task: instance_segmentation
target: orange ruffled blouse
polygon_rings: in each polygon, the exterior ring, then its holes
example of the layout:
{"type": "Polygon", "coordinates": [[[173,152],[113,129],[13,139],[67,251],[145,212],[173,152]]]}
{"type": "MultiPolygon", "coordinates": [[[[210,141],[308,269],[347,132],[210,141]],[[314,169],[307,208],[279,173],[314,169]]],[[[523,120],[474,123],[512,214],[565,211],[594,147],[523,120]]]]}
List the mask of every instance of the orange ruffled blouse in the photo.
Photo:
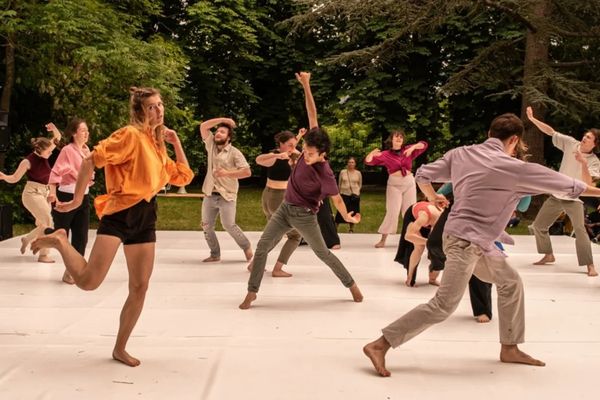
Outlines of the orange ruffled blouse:
{"type": "Polygon", "coordinates": [[[171,160],[167,154],[166,148],[158,148],[150,132],[143,132],[133,126],[126,126],[116,131],[107,138],[99,142],[92,154],[93,162],[97,168],[105,168],[105,178],[107,194],[96,197],[94,204],[98,217],[113,214],[128,208],[143,200],[149,201],[168,183],[178,186],[184,186],[190,183],[194,175],[191,169],[185,164],[171,160]]]}

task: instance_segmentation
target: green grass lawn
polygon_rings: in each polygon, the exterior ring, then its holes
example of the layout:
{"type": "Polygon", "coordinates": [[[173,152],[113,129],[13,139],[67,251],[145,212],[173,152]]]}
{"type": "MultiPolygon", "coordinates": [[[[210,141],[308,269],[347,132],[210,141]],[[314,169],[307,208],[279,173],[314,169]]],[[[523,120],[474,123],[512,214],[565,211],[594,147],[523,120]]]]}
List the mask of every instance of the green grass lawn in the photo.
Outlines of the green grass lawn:
{"type": "MultiPolygon", "coordinates": [[[[185,198],[159,197],[158,230],[200,230],[201,222],[201,198],[185,198]]],[[[261,200],[262,188],[244,187],[239,191],[237,207],[237,223],[244,231],[262,231],[266,223],[266,219],[261,208],[261,200]]],[[[385,213],[385,187],[364,187],[361,196],[361,209],[362,221],[354,229],[356,233],[376,233],[385,213]]],[[[27,224],[18,224],[13,227],[15,237],[33,230],[33,225],[27,224]]],[[[528,234],[526,226],[532,221],[523,220],[519,226],[508,230],[509,234],[528,234]]],[[[342,224],[339,228],[340,233],[348,233],[348,224],[342,224]]],[[[97,221],[93,220],[91,225],[94,229],[97,225],[97,221]]],[[[223,230],[219,223],[216,229],[223,230]]]]}

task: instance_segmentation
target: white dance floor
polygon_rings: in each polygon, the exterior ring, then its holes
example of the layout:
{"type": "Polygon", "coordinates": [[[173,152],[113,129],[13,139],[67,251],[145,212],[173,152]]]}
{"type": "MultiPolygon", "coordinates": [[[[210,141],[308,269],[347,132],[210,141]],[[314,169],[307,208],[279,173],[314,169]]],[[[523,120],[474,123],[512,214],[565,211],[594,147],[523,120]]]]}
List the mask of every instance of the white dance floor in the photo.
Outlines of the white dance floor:
{"type": "MultiPolygon", "coordinates": [[[[56,252],[56,265],[36,263],[33,255],[19,255],[19,238],[0,242],[0,399],[261,399],[363,399],[597,399],[600,364],[600,278],[589,278],[576,263],[573,238],[553,237],[557,264],[540,268],[530,264],[536,260],[533,237],[517,235],[515,247],[509,247],[510,261],[520,272],[525,283],[527,330],[524,350],[548,363],[544,368],[500,363],[497,318],[488,324],[477,324],[472,317],[467,293],[455,315],[388,354],[387,362],[392,378],[379,378],[362,352],[362,346],[380,335],[380,328],[433,295],[436,288],[426,285],[425,262],[421,265],[417,288],[404,287],[405,271],[393,259],[398,236],[391,236],[386,249],[373,249],[378,235],[342,234],[342,249],[335,252],[350,270],[366,298],[363,303],[352,303],[350,294],[306,246],[299,248],[286,268],[294,277],[274,279],[266,272],[258,299],[250,310],[237,309],[245,295],[248,274],[242,252],[225,233],[220,233],[223,261],[214,265],[199,262],[209,254],[202,232],[159,232],[156,264],[144,310],[127,349],[143,363],[132,369],[111,359],[120,310],[127,293],[127,274],[121,250],[101,288],[91,293],[59,282],[64,268],[56,252]]],[[[260,234],[254,231],[248,235],[255,245],[260,234]]],[[[268,264],[269,271],[277,254],[272,254],[268,264]]]]}

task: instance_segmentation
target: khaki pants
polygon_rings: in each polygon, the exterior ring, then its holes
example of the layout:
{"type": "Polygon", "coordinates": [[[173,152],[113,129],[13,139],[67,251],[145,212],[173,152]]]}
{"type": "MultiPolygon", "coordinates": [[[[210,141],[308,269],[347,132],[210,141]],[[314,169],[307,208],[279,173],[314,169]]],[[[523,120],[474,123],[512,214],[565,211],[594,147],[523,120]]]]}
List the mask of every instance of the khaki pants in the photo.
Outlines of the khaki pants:
{"type": "MultiPolygon", "coordinates": [[[[49,186],[35,182],[29,181],[26,184],[22,194],[22,202],[25,207],[32,215],[35,219],[36,228],[29,233],[25,237],[26,242],[29,243],[43,234],[43,230],[48,227],[53,228],[53,220],[51,214],[51,206],[47,200],[49,193],[49,186]]],[[[44,248],[40,250],[40,256],[44,256],[49,254],[49,249],[44,248]]]]}
{"type": "Polygon", "coordinates": [[[398,176],[392,175],[388,177],[386,189],[386,212],[383,221],[378,229],[378,233],[383,234],[393,234],[397,233],[399,217],[401,212],[403,217],[407,209],[416,202],[416,183],[413,175],[409,173],[407,176],[398,176]]]}
{"type": "Polygon", "coordinates": [[[522,343],[524,339],[524,296],[522,283],[517,271],[508,265],[504,257],[491,257],[483,255],[480,247],[469,242],[450,235],[444,235],[444,251],[447,257],[444,273],[439,287],[434,297],[427,303],[418,306],[382,330],[384,336],[392,347],[396,347],[411,339],[434,324],[444,321],[455,311],[465,291],[472,274],[476,275],[481,281],[497,284],[500,343],[509,345],[522,343]]]}
{"type": "Polygon", "coordinates": [[[579,265],[582,266],[593,264],[593,259],[590,240],[584,224],[584,207],[583,202],[564,200],[551,196],[544,202],[531,226],[531,229],[535,235],[537,250],[539,254],[552,254],[553,250],[549,234],[549,228],[553,224],[563,211],[567,214],[572,223],[575,235],[576,251],[579,265]]]}

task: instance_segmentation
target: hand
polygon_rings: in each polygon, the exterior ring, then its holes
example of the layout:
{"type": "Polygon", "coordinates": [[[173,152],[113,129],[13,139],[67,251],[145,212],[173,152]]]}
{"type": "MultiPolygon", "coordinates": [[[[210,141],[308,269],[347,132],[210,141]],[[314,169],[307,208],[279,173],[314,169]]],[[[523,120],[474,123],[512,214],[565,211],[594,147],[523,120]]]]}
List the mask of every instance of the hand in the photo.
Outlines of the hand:
{"type": "Polygon", "coordinates": [[[303,86],[309,85],[310,83],[310,81],[311,73],[307,72],[300,72],[295,74],[296,78],[302,85],[303,86]]]}
{"type": "Polygon", "coordinates": [[[412,154],[412,151],[413,153],[415,149],[414,146],[409,146],[405,149],[404,154],[407,158],[408,157],[412,154]]]}
{"type": "Polygon", "coordinates": [[[445,196],[441,194],[436,194],[434,199],[429,201],[434,203],[436,207],[440,208],[444,208],[448,207],[449,203],[449,202],[445,196]]]}
{"type": "Polygon", "coordinates": [[[584,166],[587,166],[587,160],[583,155],[583,153],[579,150],[575,150],[574,153],[575,159],[579,162],[584,166]]]}
{"type": "Polygon", "coordinates": [[[300,128],[296,137],[297,140],[299,140],[306,134],[307,130],[306,128],[300,128]]]}
{"type": "Polygon", "coordinates": [[[282,160],[289,160],[290,158],[290,156],[288,152],[284,152],[282,153],[278,153],[276,158],[282,160]]]}
{"type": "Polygon", "coordinates": [[[369,155],[374,156],[378,156],[381,152],[381,150],[377,148],[373,149],[369,154],[369,155]]]}
{"type": "Polygon", "coordinates": [[[50,204],[55,203],[57,200],[56,196],[52,194],[49,194],[47,197],[47,202],[50,204]]]}
{"type": "Polygon", "coordinates": [[[77,202],[75,199],[67,202],[63,202],[57,201],[56,202],[54,209],[59,212],[64,213],[77,209],[81,204],[81,200],[77,202]]]}
{"type": "Polygon", "coordinates": [[[233,119],[229,118],[223,118],[222,121],[224,123],[232,127],[232,128],[236,128],[237,127],[236,123],[233,119]]]}
{"type": "Polygon", "coordinates": [[[51,122],[47,124],[46,123],[45,128],[46,128],[48,132],[54,132],[58,131],[57,127],[54,125],[55,124],[51,122]]]}
{"type": "Polygon", "coordinates": [[[165,127],[164,131],[163,132],[163,137],[165,141],[166,142],[172,145],[178,144],[179,140],[178,136],[176,132],[176,131],[173,130],[165,127]]]}
{"type": "Polygon", "coordinates": [[[0,172],[0,181],[3,180],[5,180],[6,179],[6,175],[4,173],[0,172]]]}
{"type": "Polygon", "coordinates": [[[213,171],[213,176],[217,178],[221,177],[225,177],[228,176],[228,172],[227,170],[222,168],[218,168],[213,171]]]}
{"type": "Polygon", "coordinates": [[[344,218],[345,221],[349,223],[357,224],[361,221],[361,217],[360,213],[348,212],[344,218]]]}
{"type": "Polygon", "coordinates": [[[535,119],[533,115],[533,111],[531,106],[529,106],[526,108],[526,112],[527,116],[530,120],[534,120],[535,119]]]}

